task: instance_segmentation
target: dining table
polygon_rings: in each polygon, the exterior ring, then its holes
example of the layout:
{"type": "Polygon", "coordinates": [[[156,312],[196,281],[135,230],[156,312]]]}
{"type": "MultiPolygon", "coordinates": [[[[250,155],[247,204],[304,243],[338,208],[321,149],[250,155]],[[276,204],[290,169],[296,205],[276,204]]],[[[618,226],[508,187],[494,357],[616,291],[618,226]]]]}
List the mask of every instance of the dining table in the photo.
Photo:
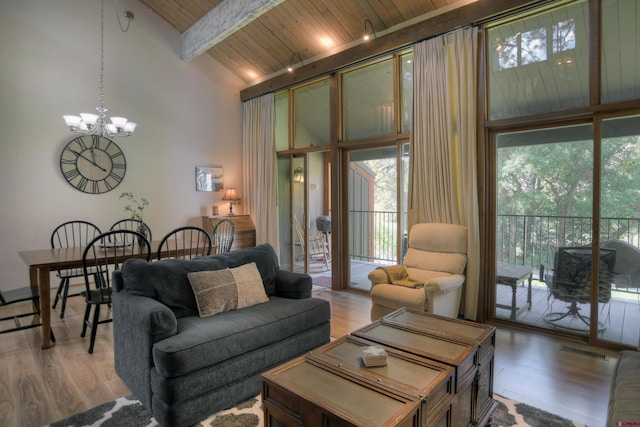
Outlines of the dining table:
{"type": "MultiPolygon", "coordinates": [[[[50,277],[51,273],[66,269],[83,268],[83,254],[86,247],[69,247],[67,248],[52,248],[20,251],[19,255],[29,268],[29,279],[32,286],[37,286],[39,290],[40,300],[40,313],[42,329],[42,343],[41,348],[46,349],[52,347],[51,334],[51,290],[50,277]]],[[[161,241],[155,241],[150,242],[152,259],[158,256],[158,249],[161,241]]],[[[175,247],[170,251],[163,245],[163,250],[160,254],[160,257],[164,257],[176,255],[175,247]]],[[[215,253],[215,244],[212,248],[211,253],[215,253]]],[[[132,255],[129,257],[134,257],[137,255],[132,255]]]]}

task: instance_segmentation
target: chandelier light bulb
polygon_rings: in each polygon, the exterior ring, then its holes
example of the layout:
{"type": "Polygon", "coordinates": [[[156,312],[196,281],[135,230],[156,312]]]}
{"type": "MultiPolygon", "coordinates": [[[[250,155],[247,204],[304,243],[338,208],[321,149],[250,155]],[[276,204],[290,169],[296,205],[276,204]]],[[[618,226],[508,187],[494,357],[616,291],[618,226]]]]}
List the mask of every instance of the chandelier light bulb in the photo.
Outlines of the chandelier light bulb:
{"type": "Polygon", "coordinates": [[[124,127],[128,120],[124,117],[117,117],[115,116],[110,119],[112,123],[113,124],[117,127],[120,128],[124,128],[124,127]]]}

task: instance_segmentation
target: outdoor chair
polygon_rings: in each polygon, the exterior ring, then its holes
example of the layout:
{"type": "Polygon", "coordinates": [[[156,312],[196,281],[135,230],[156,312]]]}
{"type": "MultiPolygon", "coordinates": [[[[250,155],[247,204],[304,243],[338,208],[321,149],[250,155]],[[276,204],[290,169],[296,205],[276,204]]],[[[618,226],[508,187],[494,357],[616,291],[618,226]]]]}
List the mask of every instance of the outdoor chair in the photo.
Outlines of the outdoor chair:
{"type": "MultiPolygon", "coordinates": [[[[590,316],[582,315],[580,304],[588,304],[591,300],[591,291],[592,283],[591,279],[592,249],[588,247],[559,247],[555,257],[553,271],[545,270],[543,265],[540,273],[542,278],[549,288],[549,298],[569,303],[565,311],[547,313],[543,319],[549,324],[557,328],[578,331],[583,331],[590,326],[590,316]]],[[[616,260],[616,250],[600,248],[599,260],[598,303],[607,304],[611,298],[611,290],[614,274],[614,268],[616,260]]],[[[603,322],[598,322],[598,331],[603,331],[605,327],[603,322]]]]}
{"type": "Polygon", "coordinates": [[[370,272],[368,276],[372,285],[370,295],[372,303],[371,310],[371,320],[375,321],[381,317],[403,307],[423,312],[457,318],[459,313],[467,260],[467,227],[461,225],[434,223],[422,223],[413,225],[410,231],[407,251],[402,265],[380,267],[370,272]]]}
{"type": "Polygon", "coordinates": [[[602,248],[612,249],[616,251],[616,256],[615,265],[613,271],[614,275],[613,279],[614,285],[614,290],[628,293],[635,294],[640,302],[640,249],[622,240],[610,240],[601,244],[602,248]]]}
{"type": "Polygon", "coordinates": [[[325,233],[319,232],[314,235],[309,235],[305,244],[305,236],[295,214],[292,217],[293,224],[302,249],[303,259],[308,256],[309,263],[320,263],[320,267],[325,270],[329,270],[330,253],[329,246],[325,233]]]}

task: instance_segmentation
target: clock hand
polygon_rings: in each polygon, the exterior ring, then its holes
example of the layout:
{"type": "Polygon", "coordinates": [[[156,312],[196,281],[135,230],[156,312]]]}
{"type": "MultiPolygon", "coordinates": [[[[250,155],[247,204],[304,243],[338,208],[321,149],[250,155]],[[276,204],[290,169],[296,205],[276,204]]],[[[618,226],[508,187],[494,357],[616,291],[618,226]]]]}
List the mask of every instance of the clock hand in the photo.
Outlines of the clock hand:
{"type": "Polygon", "coordinates": [[[107,172],[107,170],[99,165],[94,161],[87,157],[82,153],[77,152],[73,150],[69,150],[76,155],[76,156],[81,157],[100,169],[101,170],[104,172],[107,172]]]}

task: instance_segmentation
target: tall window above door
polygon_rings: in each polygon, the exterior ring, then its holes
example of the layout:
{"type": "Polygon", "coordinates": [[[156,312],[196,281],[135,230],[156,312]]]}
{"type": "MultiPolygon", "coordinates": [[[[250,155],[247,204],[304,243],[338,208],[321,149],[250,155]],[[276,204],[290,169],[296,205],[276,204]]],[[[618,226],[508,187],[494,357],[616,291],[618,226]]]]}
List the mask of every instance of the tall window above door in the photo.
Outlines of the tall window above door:
{"type": "Polygon", "coordinates": [[[289,150],[289,91],[284,91],[274,95],[275,113],[275,142],[277,151],[289,150]]]}
{"type": "Polygon", "coordinates": [[[602,102],[606,103],[636,99],[640,98],[640,33],[637,29],[640,18],[640,2],[636,0],[602,0],[602,41],[601,45],[602,65],[601,81],[602,93],[602,102]]]}
{"type": "Polygon", "coordinates": [[[401,133],[409,133],[411,129],[413,109],[413,53],[412,51],[399,56],[401,62],[400,66],[401,74],[401,88],[400,92],[401,96],[401,109],[400,113],[401,117],[401,133]]]}
{"type": "Polygon", "coordinates": [[[364,139],[380,136],[390,135],[394,133],[394,92],[393,59],[389,57],[376,63],[371,63],[364,66],[342,74],[343,132],[343,137],[345,141],[364,139]]]}
{"type": "Polygon", "coordinates": [[[488,29],[487,61],[489,65],[489,120],[495,120],[567,110],[589,106],[589,19],[588,1],[584,0],[533,15],[498,24],[488,29]]]}
{"type": "Polygon", "coordinates": [[[293,148],[304,148],[322,145],[328,145],[330,142],[330,120],[329,91],[329,82],[326,78],[321,81],[302,86],[293,90],[294,114],[294,135],[293,148]]]}

